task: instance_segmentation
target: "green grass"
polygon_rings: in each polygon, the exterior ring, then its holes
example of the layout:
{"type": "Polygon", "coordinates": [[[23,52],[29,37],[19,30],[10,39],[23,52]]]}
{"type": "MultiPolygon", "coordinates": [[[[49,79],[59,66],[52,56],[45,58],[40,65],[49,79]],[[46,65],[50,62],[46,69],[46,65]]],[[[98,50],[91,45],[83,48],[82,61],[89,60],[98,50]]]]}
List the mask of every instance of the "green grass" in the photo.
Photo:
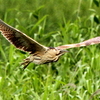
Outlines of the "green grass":
{"type": "MultiPolygon", "coordinates": [[[[60,58],[58,62],[48,64],[40,65],[36,65],[32,63],[23,71],[20,64],[28,55],[28,53],[25,53],[17,49],[12,45],[0,34],[0,100],[99,100],[100,98],[100,45],[94,45],[86,47],[77,48],[69,49],[67,53],[60,58]]],[[[0,0],[0,18],[12,26],[22,31],[42,44],[51,47],[72,43],[80,42],[93,37],[99,36],[100,32],[99,15],[100,15],[99,11],[98,2],[94,3],[92,0],[88,1],[82,0],[78,0],[74,2],[73,0],[60,0],[56,1],[52,0],[46,1],[48,0],[22,0],[24,1],[18,0],[0,0]]]]}

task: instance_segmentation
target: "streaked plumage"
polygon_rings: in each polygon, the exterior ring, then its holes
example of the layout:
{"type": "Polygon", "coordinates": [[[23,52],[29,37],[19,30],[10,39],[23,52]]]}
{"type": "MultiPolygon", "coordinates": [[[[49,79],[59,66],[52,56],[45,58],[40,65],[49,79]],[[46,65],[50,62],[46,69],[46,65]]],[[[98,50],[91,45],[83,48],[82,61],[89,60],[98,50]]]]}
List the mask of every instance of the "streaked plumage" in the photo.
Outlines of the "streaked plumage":
{"type": "Polygon", "coordinates": [[[58,60],[60,56],[64,54],[65,52],[66,54],[66,50],[65,49],[73,48],[75,47],[79,47],[91,45],[100,43],[100,37],[96,37],[85,41],[80,43],[72,44],[64,45],[52,48],[44,46],[45,45],[42,45],[36,41],[20,31],[12,27],[1,20],[0,21],[0,30],[3,36],[17,48],[23,51],[31,53],[30,54],[30,56],[24,60],[23,64],[25,69],[30,62],[34,62],[36,64],[43,64],[45,63],[54,62],[58,60]]]}

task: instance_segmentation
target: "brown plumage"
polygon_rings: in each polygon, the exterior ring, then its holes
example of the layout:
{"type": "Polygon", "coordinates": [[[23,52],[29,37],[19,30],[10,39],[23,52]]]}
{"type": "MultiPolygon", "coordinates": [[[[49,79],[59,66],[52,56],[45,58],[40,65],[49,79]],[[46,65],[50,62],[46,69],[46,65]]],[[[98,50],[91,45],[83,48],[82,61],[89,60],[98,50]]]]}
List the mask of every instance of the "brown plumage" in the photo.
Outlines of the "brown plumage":
{"type": "Polygon", "coordinates": [[[80,43],[72,44],[64,45],[52,48],[44,46],[45,45],[42,45],[36,41],[20,31],[12,27],[1,20],[0,21],[0,30],[3,36],[17,48],[23,51],[31,53],[29,54],[31,55],[27,58],[26,58],[22,64],[24,65],[24,67],[25,69],[30,62],[34,62],[36,64],[42,64],[52,62],[54,62],[58,60],[60,56],[67,52],[65,49],[73,48],[75,47],[79,47],[91,45],[100,43],[100,37],[96,37],[85,41],[80,43]]]}

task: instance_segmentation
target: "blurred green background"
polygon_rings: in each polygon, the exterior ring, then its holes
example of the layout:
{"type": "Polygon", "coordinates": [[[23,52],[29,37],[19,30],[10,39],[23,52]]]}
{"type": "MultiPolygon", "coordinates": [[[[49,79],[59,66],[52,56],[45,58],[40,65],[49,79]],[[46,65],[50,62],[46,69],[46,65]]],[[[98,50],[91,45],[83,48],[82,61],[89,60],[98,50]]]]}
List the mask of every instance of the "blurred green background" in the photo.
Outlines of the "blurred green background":
{"type": "MultiPolygon", "coordinates": [[[[17,49],[12,45],[0,34],[0,100],[99,100],[100,98],[100,45],[96,45],[85,47],[69,49],[69,52],[62,56],[58,62],[49,64],[40,65],[36,65],[32,63],[23,71],[20,64],[28,55],[28,53],[25,53],[17,49]]],[[[0,19],[1,19],[10,25],[18,29],[42,44],[51,47],[72,43],[82,42],[87,39],[99,36],[100,32],[100,1],[98,0],[56,0],[57,1],[51,0],[0,0],[0,19]]]]}

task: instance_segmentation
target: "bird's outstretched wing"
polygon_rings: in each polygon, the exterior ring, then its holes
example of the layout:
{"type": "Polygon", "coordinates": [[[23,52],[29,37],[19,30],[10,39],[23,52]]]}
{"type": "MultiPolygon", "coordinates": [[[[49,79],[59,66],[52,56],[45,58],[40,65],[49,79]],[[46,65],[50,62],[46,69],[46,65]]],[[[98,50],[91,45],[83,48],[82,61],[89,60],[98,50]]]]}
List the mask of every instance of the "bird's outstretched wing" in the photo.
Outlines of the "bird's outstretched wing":
{"type": "Polygon", "coordinates": [[[40,44],[39,43],[28,36],[20,31],[12,27],[1,20],[0,21],[0,30],[2,34],[5,38],[19,49],[30,53],[32,54],[37,52],[41,52],[41,53],[47,50],[48,48],[40,44]]]}
{"type": "Polygon", "coordinates": [[[73,44],[64,45],[56,47],[58,49],[67,49],[71,48],[80,47],[91,45],[100,43],[100,36],[98,37],[97,37],[84,41],[79,43],[73,44]]]}

